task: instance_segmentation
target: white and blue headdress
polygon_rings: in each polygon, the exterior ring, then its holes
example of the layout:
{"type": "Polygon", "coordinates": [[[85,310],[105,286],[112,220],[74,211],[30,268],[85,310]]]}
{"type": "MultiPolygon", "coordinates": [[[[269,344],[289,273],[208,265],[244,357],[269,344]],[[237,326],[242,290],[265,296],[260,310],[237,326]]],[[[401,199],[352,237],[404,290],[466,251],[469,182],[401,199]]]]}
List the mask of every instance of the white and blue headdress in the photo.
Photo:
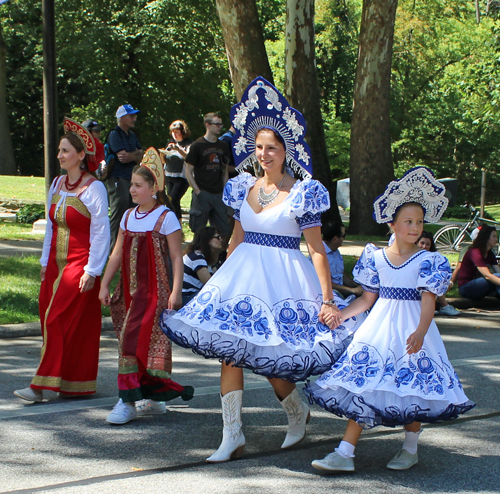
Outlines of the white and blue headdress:
{"type": "Polygon", "coordinates": [[[444,185],[436,180],[432,171],[425,167],[417,167],[408,171],[401,179],[393,181],[388,185],[384,193],[375,200],[373,217],[379,223],[388,223],[393,222],[395,214],[400,207],[407,203],[417,203],[421,205],[424,211],[424,221],[428,223],[435,223],[440,219],[447,207],[448,203],[448,199],[445,195],[446,189],[444,185]]]}
{"type": "Polygon", "coordinates": [[[276,131],[281,137],[285,146],[287,167],[297,173],[303,178],[310,178],[313,174],[311,155],[308,144],[304,140],[306,132],[306,123],[302,114],[297,110],[291,107],[281,93],[270,83],[262,77],[257,77],[250,84],[245,91],[240,102],[232,107],[231,114],[231,119],[235,132],[232,141],[236,169],[240,172],[246,168],[256,166],[257,162],[255,154],[255,139],[257,131],[262,128],[270,128],[276,131]]]}

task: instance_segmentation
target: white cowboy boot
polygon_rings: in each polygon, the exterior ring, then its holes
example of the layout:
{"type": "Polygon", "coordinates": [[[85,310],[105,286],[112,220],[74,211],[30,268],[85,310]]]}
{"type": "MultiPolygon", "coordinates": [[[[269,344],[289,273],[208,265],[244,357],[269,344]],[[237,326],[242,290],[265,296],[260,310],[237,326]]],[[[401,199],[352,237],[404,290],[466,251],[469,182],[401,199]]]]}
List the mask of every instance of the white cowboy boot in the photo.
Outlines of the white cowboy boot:
{"type": "Polygon", "coordinates": [[[228,393],[221,397],[223,420],[223,437],[222,442],[217,451],[205,460],[209,463],[215,463],[226,462],[238,458],[242,456],[245,444],[245,438],[242,431],[241,413],[242,407],[242,400],[243,390],[236,390],[228,393]]]}
{"type": "Polygon", "coordinates": [[[287,397],[280,402],[287,415],[289,427],[288,428],[287,434],[281,448],[284,449],[288,448],[300,442],[305,437],[306,431],[306,425],[310,420],[310,411],[309,406],[301,401],[299,394],[296,388],[287,397]]]}

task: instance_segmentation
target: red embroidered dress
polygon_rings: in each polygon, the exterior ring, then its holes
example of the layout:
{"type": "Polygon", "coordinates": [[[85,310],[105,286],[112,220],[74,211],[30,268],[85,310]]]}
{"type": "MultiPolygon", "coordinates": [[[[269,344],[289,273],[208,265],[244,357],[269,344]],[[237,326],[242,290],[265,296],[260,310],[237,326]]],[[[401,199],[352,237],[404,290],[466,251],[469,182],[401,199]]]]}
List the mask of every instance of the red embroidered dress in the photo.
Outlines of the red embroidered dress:
{"type": "Polygon", "coordinates": [[[113,323],[119,342],[119,369],[118,380],[119,396],[125,403],[146,399],[158,401],[168,401],[178,397],[187,400],[193,398],[194,390],[191,386],[184,387],[170,379],[172,370],[172,357],[171,342],[159,327],[159,316],[166,309],[171,291],[170,286],[170,262],[168,254],[167,236],[160,233],[164,219],[169,211],[166,207],[161,213],[152,231],[138,232],[129,231],[127,227],[129,216],[133,209],[126,211],[120,282],[111,300],[111,312],[113,323]]]}
{"type": "MultiPolygon", "coordinates": [[[[60,191],[64,178],[59,176],[54,183],[49,215],[52,226],[52,234],[48,259],[44,280],[41,285],[39,300],[39,309],[43,339],[40,364],[30,386],[35,389],[59,391],[63,393],[84,395],[95,393],[99,353],[99,344],[101,329],[101,306],[98,296],[100,288],[100,277],[96,277],[93,289],[80,294],[79,284],[85,268],[89,263],[92,216],[80,197],[96,179],[89,179],[76,195],[60,191]]],[[[109,222],[101,221],[102,225],[101,231],[105,241],[109,242],[109,222]]],[[[102,184],[98,183],[96,190],[105,196],[105,191],[98,190],[102,184]]],[[[106,254],[102,254],[102,265],[104,265],[106,254]]]]}

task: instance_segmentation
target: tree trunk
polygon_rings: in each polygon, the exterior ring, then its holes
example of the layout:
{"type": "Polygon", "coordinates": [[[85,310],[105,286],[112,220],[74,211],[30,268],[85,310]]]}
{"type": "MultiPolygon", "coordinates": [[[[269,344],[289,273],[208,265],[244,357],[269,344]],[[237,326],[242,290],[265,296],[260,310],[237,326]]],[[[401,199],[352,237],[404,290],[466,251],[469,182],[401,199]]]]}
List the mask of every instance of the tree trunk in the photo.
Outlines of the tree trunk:
{"type": "Polygon", "coordinates": [[[394,29],[397,0],[364,0],[360,34],[358,59],[354,92],[350,153],[350,198],[351,204],[349,233],[368,235],[380,234],[387,231],[385,226],[377,224],[372,218],[373,202],[384,191],[387,184],[394,179],[394,173],[391,152],[390,125],[390,84],[394,29]]]}
{"type": "Polygon", "coordinates": [[[285,90],[289,103],[302,113],[307,123],[307,141],[311,149],[314,177],[322,183],[329,190],[332,207],[324,215],[324,219],[341,220],[336,201],[336,182],[332,182],[331,173],[326,145],[323,122],[320,105],[320,94],[315,60],[314,23],[314,16],[315,0],[287,0],[286,23],[285,68],[285,90]]]}
{"type": "Polygon", "coordinates": [[[12,141],[10,131],[8,116],[6,97],[6,46],[3,36],[2,27],[0,24],[0,175],[13,175],[17,174],[14,156],[12,141]]]}
{"type": "Polygon", "coordinates": [[[217,8],[224,39],[231,77],[236,97],[239,101],[248,84],[259,75],[273,83],[273,78],[265,47],[263,34],[255,0],[216,0],[217,8]]]}

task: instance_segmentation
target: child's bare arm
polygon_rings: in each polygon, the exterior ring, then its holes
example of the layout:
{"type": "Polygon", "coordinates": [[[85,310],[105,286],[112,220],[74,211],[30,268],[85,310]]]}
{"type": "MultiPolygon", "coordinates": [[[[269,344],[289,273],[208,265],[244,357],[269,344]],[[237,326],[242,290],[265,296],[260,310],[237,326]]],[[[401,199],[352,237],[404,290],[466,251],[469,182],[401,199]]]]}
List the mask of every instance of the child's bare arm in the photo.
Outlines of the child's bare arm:
{"type": "Polygon", "coordinates": [[[407,345],[406,349],[408,354],[413,354],[419,351],[423,344],[424,339],[434,315],[435,305],[435,300],[436,296],[430,292],[422,292],[421,309],[420,321],[415,332],[410,335],[406,341],[407,345]]]}

